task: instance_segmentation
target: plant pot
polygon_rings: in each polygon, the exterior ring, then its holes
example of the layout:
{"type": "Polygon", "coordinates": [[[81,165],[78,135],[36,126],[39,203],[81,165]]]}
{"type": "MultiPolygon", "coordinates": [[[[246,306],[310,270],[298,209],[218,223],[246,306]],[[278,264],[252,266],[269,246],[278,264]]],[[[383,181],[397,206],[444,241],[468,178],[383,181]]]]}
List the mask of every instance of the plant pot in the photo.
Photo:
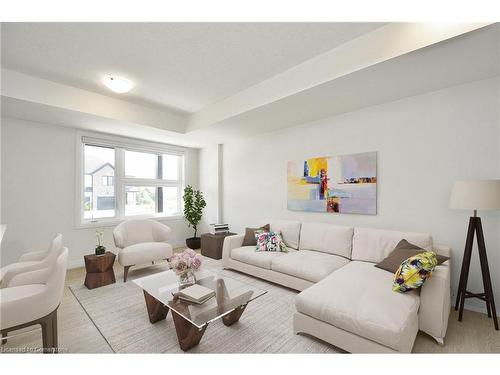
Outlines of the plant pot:
{"type": "Polygon", "coordinates": [[[96,246],[95,251],[95,255],[101,255],[105,254],[106,248],[107,247],[101,246],[96,246]]]}
{"type": "Polygon", "coordinates": [[[201,238],[199,237],[194,237],[190,238],[187,238],[186,241],[186,246],[189,248],[194,250],[202,248],[201,247],[201,238]]]}

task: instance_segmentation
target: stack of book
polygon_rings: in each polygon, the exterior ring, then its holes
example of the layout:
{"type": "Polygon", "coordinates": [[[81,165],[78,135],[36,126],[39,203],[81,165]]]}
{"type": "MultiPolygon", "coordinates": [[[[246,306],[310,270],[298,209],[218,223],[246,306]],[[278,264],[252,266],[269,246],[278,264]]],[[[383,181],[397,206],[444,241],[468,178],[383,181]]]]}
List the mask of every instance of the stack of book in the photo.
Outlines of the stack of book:
{"type": "Polygon", "coordinates": [[[228,224],[210,224],[211,227],[210,232],[212,234],[224,234],[229,232],[229,228],[228,224]]]}
{"type": "Polygon", "coordinates": [[[207,301],[215,295],[215,291],[212,290],[206,287],[202,286],[198,284],[194,284],[194,285],[182,290],[178,293],[178,297],[182,300],[189,302],[198,304],[202,304],[207,301]]]}

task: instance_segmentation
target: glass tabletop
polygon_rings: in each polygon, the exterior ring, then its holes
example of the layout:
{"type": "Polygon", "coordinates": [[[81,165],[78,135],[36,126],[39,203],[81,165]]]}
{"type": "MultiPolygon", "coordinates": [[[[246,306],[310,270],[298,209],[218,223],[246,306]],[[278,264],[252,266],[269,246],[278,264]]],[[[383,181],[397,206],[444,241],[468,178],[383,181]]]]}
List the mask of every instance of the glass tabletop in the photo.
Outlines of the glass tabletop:
{"type": "Polygon", "coordinates": [[[215,291],[215,296],[202,304],[196,304],[174,298],[174,294],[179,291],[178,277],[174,271],[170,270],[133,280],[132,281],[153,297],[169,308],[177,313],[190,322],[200,328],[207,324],[228,314],[240,307],[268,292],[231,278],[221,276],[215,273],[208,271],[199,271],[196,275],[196,283],[206,287],[215,291]]]}

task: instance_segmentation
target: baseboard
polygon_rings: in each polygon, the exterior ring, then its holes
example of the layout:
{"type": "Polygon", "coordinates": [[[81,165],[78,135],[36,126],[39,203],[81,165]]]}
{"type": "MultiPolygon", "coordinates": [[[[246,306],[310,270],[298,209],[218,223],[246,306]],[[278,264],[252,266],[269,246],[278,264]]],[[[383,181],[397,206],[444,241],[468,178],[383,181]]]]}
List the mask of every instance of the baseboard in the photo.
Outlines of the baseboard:
{"type": "Polygon", "coordinates": [[[68,264],[68,269],[72,269],[84,267],[84,262],[83,257],[82,259],[78,259],[69,261],[68,264]]]}
{"type": "MultiPolygon", "coordinates": [[[[484,314],[486,315],[487,313],[486,304],[483,302],[477,301],[478,304],[475,304],[468,302],[471,301],[466,299],[464,305],[464,310],[467,310],[484,314]]],[[[456,297],[456,293],[452,293],[451,303],[452,309],[454,309],[456,297]]],[[[499,316],[500,318],[500,307],[497,302],[497,316],[499,316]]]]}
{"type": "MultiPolygon", "coordinates": [[[[79,259],[69,260],[68,263],[68,267],[66,268],[71,269],[80,268],[85,266],[83,256],[79,259]]],[[[173,243],[170,245],[172,245],[174,249],[180,248],[184,248],[186,247],[184,243],[173,243]]]]}
{"type": "MultiPolygon", "coordinates": [[[[483,305],[485,306],[479,306],[467,303],[464,304],[464,309],[467,310],[484,314],[486,315],[487,314],[487,310],[485,304],[483,305]]],[[[500,312],[497,308],[497,316],[500,316],[500,312]]],[[[454,304],[453,303],[452,308],[454,308],[454,304]]]]}

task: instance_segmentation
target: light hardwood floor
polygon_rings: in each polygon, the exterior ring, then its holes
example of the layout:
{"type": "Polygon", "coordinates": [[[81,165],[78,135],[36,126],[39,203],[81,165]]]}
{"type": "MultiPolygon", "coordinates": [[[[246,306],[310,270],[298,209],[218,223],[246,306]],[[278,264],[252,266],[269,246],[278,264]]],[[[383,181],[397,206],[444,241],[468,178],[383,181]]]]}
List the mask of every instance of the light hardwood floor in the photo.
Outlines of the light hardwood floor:
{"type": "MultiPolygon", "coordinates": [[[[419,332],[413,349],[413,353],[500,353],[500,332],[493,329],[492,321],[485,314],[469,311],[464,311],[464,318],[462,322],[457,322],[457,313],[452,310],[444,346],[438,345],[431,337],[419,332]]],[[[86,313],[69,288],[66,287],[58,315],[59,327],[59,346],[71,353],[113,353],[113,350],[86,313]]],[[[31,332],[9,339],[7,344],[2,347],[5,352],[13,348],[36,347],[41,346],[41,333],[39,328],[31,332]]],[[[68,270],[66,281],[66,286],[80,282],[83,283],[85,272],[84,268],[68,270]]],[[[115,274],[122,270],[115,264],[115,274]]]]}

